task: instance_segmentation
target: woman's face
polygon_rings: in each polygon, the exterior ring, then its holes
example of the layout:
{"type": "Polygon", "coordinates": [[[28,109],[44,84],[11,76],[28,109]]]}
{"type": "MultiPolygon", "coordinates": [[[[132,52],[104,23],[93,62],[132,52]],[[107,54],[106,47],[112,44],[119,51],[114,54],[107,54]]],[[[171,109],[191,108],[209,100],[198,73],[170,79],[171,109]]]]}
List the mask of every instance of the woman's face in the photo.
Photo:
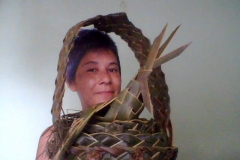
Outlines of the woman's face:
{"type": "Polygon", "coordinates": [[[77,92],[81,101],[82,106],[83,110],[84,110],[97,104],[106,102],[117,96],[121,89],[121,78],[119,65],[116,57],[112,51],[101,50],[101,51],[88,52],[83,58],[80,63],[76,72],[76,76],[75,81],[68,85],[72,90],[77,92]]]}

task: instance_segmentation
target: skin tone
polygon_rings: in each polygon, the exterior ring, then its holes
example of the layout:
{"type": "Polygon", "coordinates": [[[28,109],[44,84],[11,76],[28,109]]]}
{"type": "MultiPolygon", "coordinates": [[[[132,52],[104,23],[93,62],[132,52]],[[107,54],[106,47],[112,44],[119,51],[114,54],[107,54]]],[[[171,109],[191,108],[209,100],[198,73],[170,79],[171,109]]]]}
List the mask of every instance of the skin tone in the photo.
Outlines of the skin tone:
{"type": "Polygon", "coordinates": [[[81,61],[76,72],[76,76],[75,81],[69,84],[70,90],[77,92],[81,102],[83,110],[84,110],[97,104],[106,102],[110,100],[118,95],[121,89],[121,78],[120,71],[116,56],[111,51],[107,51],[103,50],[103,51],[90,52],[85,55],[81,61]]]}
{"type": "MultiPolygon", "coordinates": [[[[97,104],[106,102],[117,96],[120,92],[121,88],[121,80],[120,69],[116,57],[112,51],[104,50],[101,50],[93,52],[88,52],[83,58],[80,63],[76,72],[76,78],[72,83],[68,83],[70,90],[77,92],[80,99],[82,105],[82,109],[84,110],[97,104]]],[[[51,136],[53,125],[44,132],[40,138],[37,154],[37,160],[49,160],[45,153],[45,146],[51,136]]]]}

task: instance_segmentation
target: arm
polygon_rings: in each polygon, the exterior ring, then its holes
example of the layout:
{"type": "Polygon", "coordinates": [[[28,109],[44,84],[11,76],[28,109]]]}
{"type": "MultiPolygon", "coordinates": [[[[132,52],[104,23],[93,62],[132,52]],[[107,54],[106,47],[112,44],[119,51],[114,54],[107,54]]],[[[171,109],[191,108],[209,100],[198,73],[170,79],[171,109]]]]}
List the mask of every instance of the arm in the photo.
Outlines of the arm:
{"type": "Polygon", "coordinates": [[[46,145],[48,141],[52,138],[51,135],[53,128],[53,126],[51,126],[47,128],[42,134],[39,140],[38,148],[37,151],[36,160],[49,160],[49,158],[47,154],[46,153],[46,145]]]}

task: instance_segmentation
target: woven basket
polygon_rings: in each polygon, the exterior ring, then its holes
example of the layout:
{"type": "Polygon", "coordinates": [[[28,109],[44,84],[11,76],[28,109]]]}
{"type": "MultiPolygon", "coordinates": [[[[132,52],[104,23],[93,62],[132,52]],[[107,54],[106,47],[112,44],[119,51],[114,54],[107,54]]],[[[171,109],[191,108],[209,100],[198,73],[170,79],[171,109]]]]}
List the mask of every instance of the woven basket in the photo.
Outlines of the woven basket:
{"type": "MultiPolygon", "coordinates": [[[[148,39],[142,34],[141,30],[135,27],[128,19],[125,13],[117,13],[104,16],[100,15],[77,24],[69,30],[66,35],[63,47],[60,53],[58,65],[58,75],[56,81],[56,87],[53,100],[54,100],[52,108],[53,120],[56,129],[53,133],[55,138],[48,143],[49,156],[55,160],[63,159],[116,160],[127,160],[131,159],[148,160],[176,159],[177,155],[178,149],[172,146],[172,130],[170,118],[170,112],[168,88],[165,82],[165,78],[160,65],[155,64],[178,28],[174,31],[162,46],[158,48],[154,58],[152,56],[153,49],[157,50],[155,44],[151,45],[148,39]],[[131,80],[127,86],[117,97],[106,103],[94,106],[86,111],[77,113],[60,116],[62,108],[62,100],[64,93],[64,85],[66,77],[66,69],[68,61],[68,54],[74,46],[73,40],[78,34],[81,28],[92,24],[97,29],[108,33],[113,32],[121,37],[125,41],[135,54],[135,56],[140,64],[140,69],[136,77],[131,80]],[[152,106],[152,110],[154,118],[149,120],[140,118],[139,117],[145,106],[152,106]]],[[[188,44],[174,51],[179,53],[183,51],[189,44],[188,44]]],[[[159,36],[160,42],[165,31],[165,27],[159,36]]],[[[171,56],[163,60],[164,62],[172,58],[171,56]]]]}

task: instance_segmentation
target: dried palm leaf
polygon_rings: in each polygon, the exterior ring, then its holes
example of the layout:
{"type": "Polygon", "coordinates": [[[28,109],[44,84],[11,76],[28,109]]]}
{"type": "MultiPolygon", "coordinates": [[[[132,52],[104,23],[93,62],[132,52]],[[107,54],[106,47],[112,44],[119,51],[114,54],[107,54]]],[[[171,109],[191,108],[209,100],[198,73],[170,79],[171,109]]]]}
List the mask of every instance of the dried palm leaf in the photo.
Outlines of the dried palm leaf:
{"type": "Polygon", "coordinates": [[[169,43],[179,27],[175,29],[163,45],[161,45],[162,40],[167,27],[167,24],[151,46],[148,39],[142,34],[141,30],[135,27],[128,19],[125,13],[117,13],[104,16],[100,15],[77,24],[70,29],[66,35],[62,50],[61,49],[58,65],[58,75],[56,81],[56,88],[54,93],[52,111],[55,128],[54,137],[49,143],[53,149],[48,149],[50,157],[55,160],[64,159],[87,159],[95,160],[110,159],[114,160],[141,159],[161,160],[162,159],[176,159],[178,149],[172,146],[172,129],[170,119],[170,111],[168,89],[165,79],[164,74],[161,69],[161,65],[182,53],[190,44],[189,43],[177,49],[162,57],[160,57],[162,53],[169,43]],[[68,55],[74,46],[74,39],[78,34],[81,28],[93,24],[96,29],[109,33],[113,32],[121,37],[133,51],[140,64],[140,69],[135,77],[129,83],[125,89],[115,98],[106,103],[97,105],[83,112],[60,116],[62,108],[62,100],[64,93],[64,85],[66,77],[66,70],[68,62],[68,55]],[[154,115],[154,119],[147,120],[139,117],[145,106],[154,115]],[[64,134],[59,134],[64,130],[64,134]]]}

